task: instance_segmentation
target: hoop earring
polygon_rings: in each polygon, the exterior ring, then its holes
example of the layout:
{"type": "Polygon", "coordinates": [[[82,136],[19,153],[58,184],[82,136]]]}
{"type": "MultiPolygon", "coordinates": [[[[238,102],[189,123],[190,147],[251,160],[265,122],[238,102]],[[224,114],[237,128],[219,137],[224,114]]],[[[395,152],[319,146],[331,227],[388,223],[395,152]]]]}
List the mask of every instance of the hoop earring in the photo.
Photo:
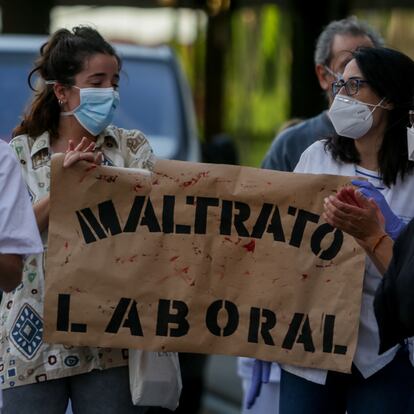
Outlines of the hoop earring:
{"type": "Polygon", "coordinates": [[[58,103],[61,107],[63,105],[63,101],[60,99],[58,99],[58,103]]]}

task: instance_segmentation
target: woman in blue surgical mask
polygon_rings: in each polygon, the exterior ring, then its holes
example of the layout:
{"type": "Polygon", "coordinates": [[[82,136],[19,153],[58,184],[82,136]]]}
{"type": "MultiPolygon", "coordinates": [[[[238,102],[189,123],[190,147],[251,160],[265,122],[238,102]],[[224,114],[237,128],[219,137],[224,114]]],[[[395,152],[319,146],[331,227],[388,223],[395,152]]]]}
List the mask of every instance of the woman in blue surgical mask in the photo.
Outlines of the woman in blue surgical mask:
{"type": "MultiPolygon", "coordinates": [[[[343,229],[352,227],[353,235],[362,239],[379,223],[381,230],[366,242],[370,252],[378,252],[395,238],[404,226],[403,222],[414,218],[414,163],[408,159],[407,140],[407,127],[409,123],[409,110],[413,109],[414,85],[414,62],[407,56],[397,51],[385,48],[362,48],[353,53],[353,58],[346,66],[342,78],[333,83],[334,100],[328,113],[336,132],[331,138],[314,143],[304,152],[295,170],[303,173],[330,174],[362,177],[352,182],[359,190],[355,198],[360,210],[364,206],[366,214],[353,217],[351,213],[332,209],[341,201],[333,197],[326,200],[325,219],[331,224],[343,229]],[[373,198],[380,204],[374,204],[373,198]]],[[[396,341],[384,352],[380,354],[380,338],[373,305],[375,292],[381,282],[382,276],[376,267],[377,263],[370,253],[367,258],[364,277],[358,342],[351,373],[347,374],[315,369],[286,366],[282,366],[280,404],[280,414],[322,414],[341,413],[356,414],[412,412],[408,409],[414,387],[414,369],[410,362],[407,347],[403,342],[396,341]]]]}
{"type": "MultiPolygon", "coordinates": [[[[32,103],[24,115],[22,123],[15,130],[11,145],[20,161],[22,171],[32,202],[39,230],[46,246],[49,215],[50,160],[53,153],[66,153],[64,166],[68,167],[80,160],[122,167],[151,169],[154,162],[153,153],[144,135],[137,130],[124,130],[110,124],[119,102],[118,86],[121,61],[111,45],[103,39],[97,31],[88,27],[76,27],[71,31],[64,29],[58,30],[41,48],[39,57],[29,77],[29,84],[34,73],[39,77],[32,103]]],[[[2,334],[0,344],[4,401],[3,413],[64,413],[70,399],[74,413],[144,413],[146,408],[132,405],[129,384],[127,353],[119,349],[103,349],[46,344],[42,342],[43,322],[44,254],[39,254],[28,259],[24,265],[23,282],[17,290],[2,296],[0,325],[2,334]]]]}

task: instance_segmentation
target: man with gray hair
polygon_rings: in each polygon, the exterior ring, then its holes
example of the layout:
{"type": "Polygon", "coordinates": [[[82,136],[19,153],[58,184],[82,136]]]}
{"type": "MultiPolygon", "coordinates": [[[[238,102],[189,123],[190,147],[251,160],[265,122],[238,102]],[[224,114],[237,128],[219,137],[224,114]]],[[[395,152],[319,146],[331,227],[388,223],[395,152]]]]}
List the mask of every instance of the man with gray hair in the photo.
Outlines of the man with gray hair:
{"type": "MultiPolygon", "coordinates": [[[[331,89],[331,84],[341,76],[346,65],[352,56],[352,52],[359,47],[377,47],[383,45],[383,38],[365,23],[353,16],[341,20],[333,21],[324,29],[317,40],[314,57],[316,75],[320,85],[326,96],[330,107],[333,100],[331,89]]],[[[276,136],[262,164],[262,168],[284,171],[293,171],[303,151],[315,141],[332,135],[334,130],[326,110],[316,116],[285,130],[276,136]]]]}

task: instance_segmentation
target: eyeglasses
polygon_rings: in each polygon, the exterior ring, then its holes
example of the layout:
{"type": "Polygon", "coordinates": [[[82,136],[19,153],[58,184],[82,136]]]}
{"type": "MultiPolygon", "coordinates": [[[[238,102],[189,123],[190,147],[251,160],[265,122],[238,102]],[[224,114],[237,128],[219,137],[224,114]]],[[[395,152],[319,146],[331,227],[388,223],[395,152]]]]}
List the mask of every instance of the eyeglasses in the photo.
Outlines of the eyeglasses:
{"type": "Polygon", "coordinates": [[[336,72],[331,69],[326,65],[324,65],[325,70],[333,77],[338,81],[341,79],[342,79],[342,74],[338,72],[336,72]]]}
{"type": "Polygon", "coordinates": [[[334,96],[337,94],[342,87],[345,87],[345,90],[348,96],[352,96],[358,93],[358,92],[360,88],[361,84],[368,83],[370,83],[367,81],[362,79],[356,78],[351,78],[346,81],[342,79],[339,80],[332,83],[332,92],[334,96]]]}

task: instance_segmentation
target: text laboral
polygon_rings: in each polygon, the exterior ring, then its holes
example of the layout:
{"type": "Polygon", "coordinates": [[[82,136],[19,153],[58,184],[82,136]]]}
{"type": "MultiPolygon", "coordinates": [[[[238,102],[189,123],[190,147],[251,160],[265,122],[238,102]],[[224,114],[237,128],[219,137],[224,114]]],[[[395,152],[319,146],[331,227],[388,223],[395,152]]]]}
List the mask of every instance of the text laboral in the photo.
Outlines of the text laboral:
{"type": "Polygon", "coordinates": [[[285,174],[240,167],[161,161],[150,178],[137,183],[138,178],[126,170],[100,166],[85,174],[86,168],[76,167],[69,172],[58,165],[52,172],[80,189],[77,195],[52,188],[52,213],[46,283],[46,304],[52,311],[45,314],[46,340],[74,345],[87,345],[187,352],[220,353],[251,356],[298,365],[349,371],[356,345],[363,273],[363,254],[351,238],[321,220],[322,199],[350,180],[346,177],[285,174]]]}

